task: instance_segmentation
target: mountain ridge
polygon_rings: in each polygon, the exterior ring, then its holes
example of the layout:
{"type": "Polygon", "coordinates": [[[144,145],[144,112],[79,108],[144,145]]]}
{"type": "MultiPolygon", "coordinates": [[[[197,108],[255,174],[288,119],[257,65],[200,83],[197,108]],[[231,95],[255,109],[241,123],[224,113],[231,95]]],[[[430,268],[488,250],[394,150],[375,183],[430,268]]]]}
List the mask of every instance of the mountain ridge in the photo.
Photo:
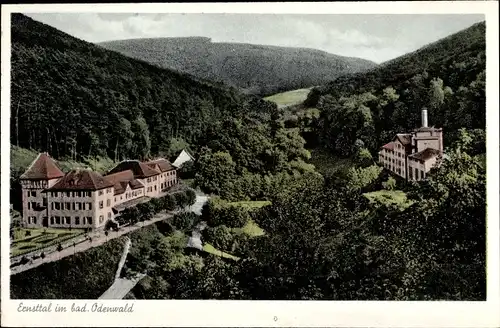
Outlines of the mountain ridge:
{"type": "Polygon", "coordinates": [[[322,50],[300,47],[289,47],[233,42],[213,42],[212,38],[195,36],[197,37],[163,38],[138,38],[101,42],[96,44],[111,51],[112,50],[133,58],[144,60],[160,67],[168,68],[191,74],[200,78],[221,82],[250,94],[269,95],[274,93],[322,84],[337,76],[365,70],[376,66],[377,64],[369,60],[332,54],[322,50]]]}

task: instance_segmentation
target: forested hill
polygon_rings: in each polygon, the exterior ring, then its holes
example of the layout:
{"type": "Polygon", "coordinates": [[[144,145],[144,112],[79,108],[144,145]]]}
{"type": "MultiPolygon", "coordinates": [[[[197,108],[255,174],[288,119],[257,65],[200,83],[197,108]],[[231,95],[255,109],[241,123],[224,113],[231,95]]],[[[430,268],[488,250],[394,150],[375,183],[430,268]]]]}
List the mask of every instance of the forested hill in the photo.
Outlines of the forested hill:
{"type": "Polygon", "coordinates": [[[445,144],[453,140],[455,132],[460,128],[473,129],[485,129],[485,70],[486,64],[485,41],[485,22],[481,22],[450,36],[428,45],[418,50],[385,63],[367,72],[340,77],[325,85],[312,90],[303,104],[309,107],[316,107],[322,112],[318,123],[316,132],[323,145],[338,153],[349,155],[355,148],[353,143],[363,144],[373,151],[377,149],[382,142],[386,142],[395,134],[420,126],[420,113],[423,108],[429,109],[429,124],[445,128],[445,144]]]}
{"type": "Polygon", "coordinates": [[[239,88],[247,93],[265,95],[322,84],[333,79],[338,76],[365,70],[374,67],[375,63],[364,59],[339,56],[322,51],[311,49],[258,45],[239,43],[213,43],[210,38],[200,37],[186,37],[184,38],[151,38],[111,41],[98,44],[106,48],[117,51],[125,55],[147,61],[162,67],[175,69],[182,72],[186,72],[205,79],[224,82],[229,85],[239,88]]]}
{"type": "Polygon", "coordinates": [[[242,95],[238,90],[198,80],[187,74],[160,68],[142,61],[136,60],[81,40],[20,14],[12,14],[12,26],[11,143],[26,148],[49,152],[57,158],[102,155],[118,160],[124,158],[141,158],[168,148],[173,137],[181,137],[191,144],[195,144],[208,128],[222,118],[248,116],[255,112],[254,118],[265,121],[275,109],[275,105],[253,96],[242,95]]]}

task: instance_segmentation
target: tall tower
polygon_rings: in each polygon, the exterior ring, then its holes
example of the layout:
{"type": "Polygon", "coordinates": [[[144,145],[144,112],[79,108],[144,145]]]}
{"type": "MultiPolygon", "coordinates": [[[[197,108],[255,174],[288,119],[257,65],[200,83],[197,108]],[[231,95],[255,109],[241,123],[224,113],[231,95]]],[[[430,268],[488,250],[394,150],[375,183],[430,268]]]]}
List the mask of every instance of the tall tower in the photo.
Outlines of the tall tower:
{"type": "Polygon", "coordinates": [[[64,174],[59,168],[53,159],[46,153],[40,153],[20,178],[22,190],[22,218],[24,227],[37,227],[48,226],[48,199],[49,195],[42,192],[46,189],[54,185],[64,174]]]}

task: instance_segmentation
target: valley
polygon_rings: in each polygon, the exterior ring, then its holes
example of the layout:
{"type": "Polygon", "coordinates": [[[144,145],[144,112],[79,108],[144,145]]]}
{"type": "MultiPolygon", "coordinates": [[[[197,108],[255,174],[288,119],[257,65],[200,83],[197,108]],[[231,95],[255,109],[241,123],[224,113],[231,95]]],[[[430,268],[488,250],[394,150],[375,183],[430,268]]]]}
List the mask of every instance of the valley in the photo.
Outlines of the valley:
{"type": "MultiPolygon", "coordinates": [[[[123,298],[129,299],[306,300],[458,300],[477,301],[486,299],[486,186],[485,23],[480,23],[423,48],[380,65],[309,49],[217,43],[205,38],[140,39],[91,44],[20,14],[12,15],[11,168],[11,223],[19,240],[27,219],[23,212],[23,176],[40,152],[48,152],[64,175],[75,170],[91,170],[104,179],[121,163],[138,162],[163,172],[153,161],[163,160],[176,175],[175,186],[149,201],[113,214],[119,230],[102,223],[97,230],[99,243],[79,252],[53,251],[53,260],[33,259],[38,265],[11,275],[11,297],[15,299],[96,299],[104,295],[123,295],[115,290],[105,294],[113,283],[142,277],[123,298]],[[178,166],[172,166],[183,151],[193,157],[178,166]],[[116,271],[125,248],[126,258],[117,278],[116,271]]],[[[134,173],[129,188],[141,178],[146,191],[153,194],[151,181],[134,173]]]]}

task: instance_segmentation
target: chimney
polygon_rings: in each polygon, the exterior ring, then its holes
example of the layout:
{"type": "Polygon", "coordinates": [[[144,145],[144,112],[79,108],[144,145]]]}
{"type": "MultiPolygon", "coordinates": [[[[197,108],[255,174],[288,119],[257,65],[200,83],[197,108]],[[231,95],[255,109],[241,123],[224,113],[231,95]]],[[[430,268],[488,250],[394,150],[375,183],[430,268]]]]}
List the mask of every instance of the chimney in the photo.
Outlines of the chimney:
{"type": "Polygon", "coordinates": [[[422,127],[424,128],[428,127],[428,121],[427,110],[425,109],[423,109],[421,113],[421,119],[422,127]]]}

